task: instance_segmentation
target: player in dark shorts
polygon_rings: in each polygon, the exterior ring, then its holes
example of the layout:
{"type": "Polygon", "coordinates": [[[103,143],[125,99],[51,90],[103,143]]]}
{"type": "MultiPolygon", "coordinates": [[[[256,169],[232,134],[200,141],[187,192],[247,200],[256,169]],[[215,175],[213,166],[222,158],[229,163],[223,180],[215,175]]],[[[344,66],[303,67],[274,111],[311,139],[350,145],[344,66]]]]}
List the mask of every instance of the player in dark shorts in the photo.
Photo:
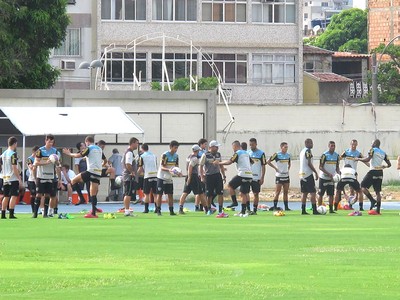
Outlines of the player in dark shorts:
{"type": "Polygon", "coordinates": [[[1,157],[2,167],[3,189],[3,194],[1,214],[1,219],[6,219],[6,213],[7,207],[9,210],[9,219],[16,219],[14,212],[15,207],[19,194],[19,187],[22,186],[22,181],[18,167],[18,159],[16,151],[17,147],[17,139],[13,136],[8,139],[8,149],[2,153],[1,157]]]}
{"type": "Polygon", "coordinates": [[[100,147],[103,152],[103,156],[102,158],[104,163],[103,164],[102,170],[101,177],[108,177],[110,181],[110,188],[113,190],[118,189],[118,188],[115,183],[116,173],[115,175],[115,170],[112,166],[108,165],[108,161],[104,153],[105,145],[106,147],[106,142],[103,140],[99,140],[96,144],[100,147]]]}
{"type": "Polygon", "coordinates": [[[252,161],[253,162],[251,166],[253,174],[253,179],[251,183],[251,189],[253,193],[254,197],[253,204],[253,210],[251,210],[250,205],[250,200],[247,204],[247,210],[248,214],[253,215],[257,214],[257,210],[259,201],[259,194],[261,190],[261,186],[263,185],[265,176],[266,169],[265,166],[267,162],[266,157],[264,151],[257,148],[257,141],[254,137],[249,140],[250,150],[247,151],[252,161]]]}
{"type": "Polygon", "coordinates": [[[138,173],[143,172],[144,174],[143,191],[145,195],[145,199],[144,204],[145,208],[143,213],[149,213],[149,205],[150,199],[156,195],[157,189],[157,160],[155,155],[149,151],[149,146],[146,144],[142,144],[141,147],[142,153],[139,158],[138,167],[139,165],[138,173]]]}
{"type": "Polygon", "coordinates": [[[34,173],[34,169],[35,155],[37,151],[39,148],[39,146],[34,146],[32,149],[32,155],[27,158],[26,163],[27,167],[29,171],[29,174],[27,182],[27,186],[30,193],[31,209],[33,214],[34,212],[35,201],[36,195],[36,176],[34,173]]]}
{"type": "Polygon", "coordinates": [[[360,211],[364,210],[363,209],[362,202],[363,204],[362,197],[363,197],[362,192],[360,185],[360,184],[357,179],[356,170],[352,168],[351,164],[347,164],[340,170],[341,172],[341,178],[337,184],[335,197],[334,206],[335,211],[337,211],[341,193],[343,192],[346,185],[349,185],[358,195],[358,199],[360,199],[360,211]]]}
{"type": "Polygon", "coordinates": [[[123,156],[123,170],[124,194],[124,215],[128,217],[134,215],[130,211],[130,203],[134,195],[137,188],[136,183],[137,169],[137,165],[133,151],[137,149],[140,141],[136,138],[132,137],[129,141],[129,146],[126,150],[123,156]]]}

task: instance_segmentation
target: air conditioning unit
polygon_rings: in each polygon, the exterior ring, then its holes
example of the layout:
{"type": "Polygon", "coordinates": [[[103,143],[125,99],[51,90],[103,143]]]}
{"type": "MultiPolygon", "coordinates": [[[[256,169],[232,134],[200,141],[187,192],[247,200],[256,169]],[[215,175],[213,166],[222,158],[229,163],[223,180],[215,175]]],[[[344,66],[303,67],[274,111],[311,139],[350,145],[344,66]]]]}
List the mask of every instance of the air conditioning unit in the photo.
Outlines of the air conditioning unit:
{"type": "Polygon", "coordinates": [[[73,60],[61,60],[61,69],[64,70],[75,70],[76,66],[75,68],[75,61],[73,60]]]}

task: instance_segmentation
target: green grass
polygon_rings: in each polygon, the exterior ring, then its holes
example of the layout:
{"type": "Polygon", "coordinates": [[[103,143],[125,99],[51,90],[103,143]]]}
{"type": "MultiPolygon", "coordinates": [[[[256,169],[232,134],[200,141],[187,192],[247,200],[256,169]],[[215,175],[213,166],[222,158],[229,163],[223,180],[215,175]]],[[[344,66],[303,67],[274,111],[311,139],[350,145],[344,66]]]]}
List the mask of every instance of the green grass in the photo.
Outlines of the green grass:
{"type": "Polygon", "coordinates": [[[288,213],[285,217],[275,217],[269,212],[259,212],[258,217],[218,219],[197,213],[174,217],[167,215],[158,218],[152,214],[129,218],[87,220],[80,215],[74,220],[40,219],[31,220],[29,215],[18,215],[19,220],[0,220],[0,298],[13,299],[74,299],[97,298],[110,299],[117,298],[140,299],[156,298],[173,299],[268,299],[272,298],[289,299],[394,299],[399,298],[400,266],[400,217],[398,211],[386,211],[380,216],[347,217],[344,211],[334,216],[302,216],[297,211],[288,213]]]}

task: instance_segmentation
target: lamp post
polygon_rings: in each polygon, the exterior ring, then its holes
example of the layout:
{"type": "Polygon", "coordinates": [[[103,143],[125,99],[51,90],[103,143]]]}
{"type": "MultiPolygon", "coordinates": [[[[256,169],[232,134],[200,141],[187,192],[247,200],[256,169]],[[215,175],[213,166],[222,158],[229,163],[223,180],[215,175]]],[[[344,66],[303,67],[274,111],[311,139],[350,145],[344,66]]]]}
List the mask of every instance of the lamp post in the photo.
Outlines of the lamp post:
{"type": "MultiPolygon", "coordinates": [[[[92,88],[92,84],[93,86],[92,79],[92,69],[102,68],[103,67],[103,63],[99,60],[93,60],[93,61],[89,63],[89,62],[84,61],[80,64],[78,68],[81,69],[89,69],[90,71],[90,91],[92,88]]],[[[94,89],[96,90],[96,85],[94,85],[94,89]]]]}
{"type": "Polygon", "coordinates": [[[400,34],[390,40],[388,44],[387,43],[380,55],[378,60],[376,60],[376,55],[374,52],[372,59],[373,68],[372,71],[372,103],[377,104],[378,102],[378,85],[377,76],[379,69],[379,65],[384,54],[388,46],[392,44],[396,39],[400,38],[400,34]]]}

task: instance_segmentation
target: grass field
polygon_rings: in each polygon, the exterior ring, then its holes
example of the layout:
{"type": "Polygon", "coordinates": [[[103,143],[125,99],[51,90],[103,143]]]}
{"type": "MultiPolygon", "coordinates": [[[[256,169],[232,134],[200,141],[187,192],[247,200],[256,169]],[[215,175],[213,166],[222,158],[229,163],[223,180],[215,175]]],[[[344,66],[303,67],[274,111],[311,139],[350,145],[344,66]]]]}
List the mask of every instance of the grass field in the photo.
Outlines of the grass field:
{"type": "Polygon", "coordinates": [[[119,214],[117,219],[83,219],[82,214],[71,220],[45,219],[31,219],[29,215],[18,215],[19,220],[0,220],[0,298],[65,299],[101,298],[108,299],[120,298],[135,299],[161,298],[168,299],[267,299],[272,298],[291,299],[398,299],[400,294],[400,217],[398,211],[386,211],[380,216],[348,217],[346,211],[340,211],[339,215],[315,216],[301,216],[297,210],[282,217],[274,217],[271,212],[259,212],[258,217],[217,219],[198,213],[172,217],[166,214],[161,218],[151,214],[127,219],[119,214]]]}

